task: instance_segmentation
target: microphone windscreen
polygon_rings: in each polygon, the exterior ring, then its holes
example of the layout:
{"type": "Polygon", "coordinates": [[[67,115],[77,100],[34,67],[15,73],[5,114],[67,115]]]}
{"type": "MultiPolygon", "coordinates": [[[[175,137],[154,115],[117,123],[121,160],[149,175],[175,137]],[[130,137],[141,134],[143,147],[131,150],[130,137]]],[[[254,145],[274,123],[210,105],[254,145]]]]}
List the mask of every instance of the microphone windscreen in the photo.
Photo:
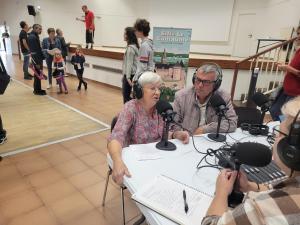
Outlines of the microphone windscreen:
{"type": "Polygon", "coordinates": [[[226,106],[226,104],[224,100],[220,95],[215,93],[210,99],[210,104],[211,102],[212,107],[217,108],[221,106],[222,105],[226,106]]]}
{"type": "Polygon", "coordinates": [[[158,113],[158,114],[162,115],[160,114],[165,113],[168,111],[166,110],[172,110],[173,112],[173,108],[172,105],[168,102],[164,100],[159,100],[156,104],[156,109],[158,113]]]}
{"type": "Polygon", "coordinates": [[[263,167],[268,165],[271,161],[272,157],[272,153],[268,146],[258,143],[249,142],[246,142],[242,143],[238,143],[233,146],[233,147],[235,151],[235,158],[239,160],[240,163],[243,164],[256,167],[263,167]]]}
{"type": "Polygon", "coordinates": [[[255,104],[260,107],[262,106],[269,101],[268,97],[263,94],[259,92],[257,92],[253,95],[252,99],[255,104]]]}

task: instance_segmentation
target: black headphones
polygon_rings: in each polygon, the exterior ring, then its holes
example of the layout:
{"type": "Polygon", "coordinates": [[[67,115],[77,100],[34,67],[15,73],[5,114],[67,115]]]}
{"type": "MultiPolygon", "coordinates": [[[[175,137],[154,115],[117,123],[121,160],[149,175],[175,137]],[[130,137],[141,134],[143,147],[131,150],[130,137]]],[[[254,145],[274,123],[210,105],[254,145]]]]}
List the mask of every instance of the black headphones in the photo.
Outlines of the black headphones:
{"type": "Polygon", "coordinates": [[[241,125],[240,126],[243,131],[247,131],[252,135],[260,135],[267,136],[269,132],[269,127],[267,125],[257,124],[241,123],[241,125]]]}
{"type": "Polygon", "coordinates": [[[300,122],[296,120],[299,116],[300,112],[300,110],[299,110],[294,119],[289,132],[288,136],[281,139],[278,144],[277,146],[277,150],[279,157],[284,164],[288,167],[293,170],[300,171],[300,122]]]}
{"type": "Polygon", "coordinates": [[[133,87],[133,97],[134,95],[136,99],[141,99],[143,96],[143,89],[141,85],[140,85],[138,80],[134,82],[133,87]]]}
{"type": "Polygon", "coordinates": [[[200,65],[200,67],[198,67],[195,71],[193,75],[192,80],[193,85],[194,85],[196,77],[198,70],[199,69],[203,66],[206,65],[214,67],[217,73],[216,75],[217,79],[215,81],[213,92],[217,90],[221,85],[222,81],[222,78],[223,76],[221,67],[218,64],[211,62],[207,63],[205,63],[200,65]]]}

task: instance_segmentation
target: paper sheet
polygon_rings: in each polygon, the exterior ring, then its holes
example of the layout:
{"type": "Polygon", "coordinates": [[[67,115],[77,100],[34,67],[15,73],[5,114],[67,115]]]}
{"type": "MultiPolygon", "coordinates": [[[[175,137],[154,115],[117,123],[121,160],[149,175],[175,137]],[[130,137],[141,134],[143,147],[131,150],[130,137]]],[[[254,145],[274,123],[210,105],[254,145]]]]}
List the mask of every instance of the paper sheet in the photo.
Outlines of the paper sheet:
{"type": "Polygon", "coordinates": [[[201,219],[205,214],[210,203],[212,198],[208,196],[203,193],[196,190],[183,184],[164,176],[158,176],[149,184],[135,194],[134,194],[132,198],[157,212],[178,223],[187,225],[198,224],[201,219]],[[183,194],[183,190],[185,190],[188,207],[189,209],[187,213],[185,213],[184,206],[183,194]]]}

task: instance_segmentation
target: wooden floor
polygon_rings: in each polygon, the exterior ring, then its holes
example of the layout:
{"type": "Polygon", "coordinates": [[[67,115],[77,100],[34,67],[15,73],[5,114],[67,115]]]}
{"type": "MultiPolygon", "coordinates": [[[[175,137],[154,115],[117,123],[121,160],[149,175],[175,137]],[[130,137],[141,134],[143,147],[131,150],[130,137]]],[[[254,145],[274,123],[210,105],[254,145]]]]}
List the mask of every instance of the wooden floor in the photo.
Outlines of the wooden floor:
{"type": "MultiPolygon", "coordinates": [[[[27,152],[7,157],[0,163],[0,225],[121,225],[120,193],[118,188],[113,182],[109,183],[106,207],[101,207],[101,202],[107,169],[106,160],[106,138],[110,131],[83,137],[27,152]]],[[[73,77],[67,77],[67,81],[70,95],[57,95],[55,88],[50,91],[49,95],[102,121],[110,123],[111,118],[119,112],[122,106],[121,91],[93,82],[89,82],[88,91],[76,92],[77,80],[73,77]]],[[[17,57],[7,56],[5,61],[9,72],[13,77],[31,86],[33,81],[22,81],[22,66],[17,57]]],[[[139,212],[136,206],[130,199],[130,194],[126,193],[125,203],[127,224],[131,224],[139,217],[139,212]]],[[[47,86],[44,81],[43,87],[47,86]]]]}
{"type": "Polygon", "coordinates": [[[5,145],[0,145],[0,154],[11,154],[16,151],[23,151],[29,148],[34,148],[39,145],[44,145],[66,139],[86,134],[94,133],[98,131],[102,131],[109,128],[103,124],[86,116],[78,111],[71,108],[54,100],[48,96],[37,96],[32,94],[32,89],[15,80],[12,80],[6,90],[5,95],[0,100],[0,111],[2,119],[5,123],[5,129],[9,131],[7,135],[8,140],[5,145]]]}

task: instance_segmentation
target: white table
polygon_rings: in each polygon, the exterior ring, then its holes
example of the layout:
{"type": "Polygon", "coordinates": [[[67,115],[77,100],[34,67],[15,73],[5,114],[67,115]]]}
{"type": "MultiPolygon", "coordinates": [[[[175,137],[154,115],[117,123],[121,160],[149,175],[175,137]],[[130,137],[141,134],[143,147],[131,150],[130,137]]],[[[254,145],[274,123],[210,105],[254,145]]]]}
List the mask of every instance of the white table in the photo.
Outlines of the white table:
{"type": "MultiPolygon", "coordinates": [[[[219,173],[218,169],[209,168],[205,168],[198,170],[196,167],[203,155],[198,153],[193,146],[191,138],[189,144],[185,145],[176,139],[171,141],[177,146],[177,150],[170,152],[157,150],[162,158],[159,159],[139,161],[137,157],[136,151],[143,150],[146,148],[150,148],[155,151],[155,143],[144,145],[134,145],[123,149],[122,154],[123,159],[129,170],[132,176],[131,178],[124,177],[124,185],[127,187],[131,194],[135,193],[140,188],[149,181],[153,179],[158,175],[162,174],[209,194],[213,196],[215,189],[215,184],[216,178],[219,173]]],[[[151,225],[174,225],[175,223],[147,208],[139,204],[136,204],[151,225]]],[[[227,142],[232,143],[237,142],[233,139],[237,140],[241,139],[241,142],[245,142],[249,141],[254,142],[258,142],[267,145],[266,136],[253,136],[246,132],[242,132],[239,128],[237,131],[227,136],[227,142]]],[[[205,136],[196,136],[194,139],[196,147],[201,151],[205,153],[208,148],[217,149],[224,143],[218,143],[210,140],[205,136]]],[[[211,202],[199,202],[199,204],[205,204],[208,208],[211,202]]],[[[112,162],[110,157],[108,155],[108,163],[112,168],[112,162]]],[[[202,218],[199,214],[199,225],[206,212],[203,212],[202,218]]],[[[271,127],[279,123],[273,123],[268,125],[271,127]]],[[[209,161],[214,160],[212,156],[209,161]]],[[[204,161],[202,165],[206,164],[204,161]]]]}

